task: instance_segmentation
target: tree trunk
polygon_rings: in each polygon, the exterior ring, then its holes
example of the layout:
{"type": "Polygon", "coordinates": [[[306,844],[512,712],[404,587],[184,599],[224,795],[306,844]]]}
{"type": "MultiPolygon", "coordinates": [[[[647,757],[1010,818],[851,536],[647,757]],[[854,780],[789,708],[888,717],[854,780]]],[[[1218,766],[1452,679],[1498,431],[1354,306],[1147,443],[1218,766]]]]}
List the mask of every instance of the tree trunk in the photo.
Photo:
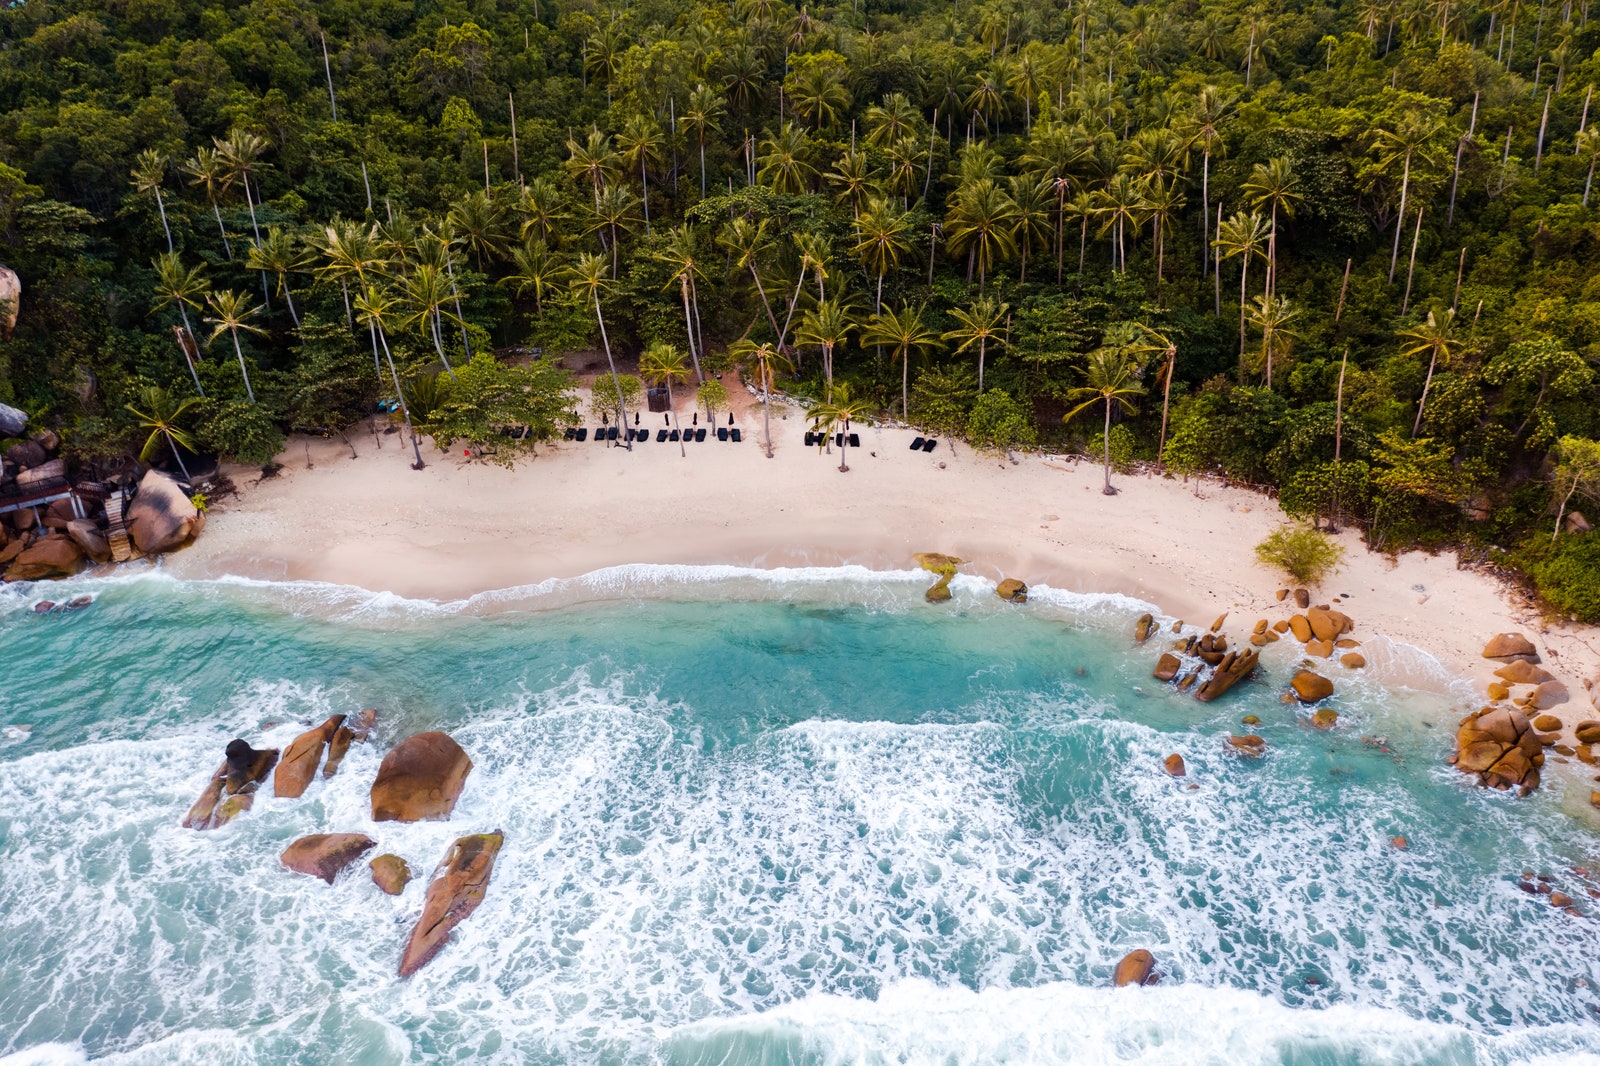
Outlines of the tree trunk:
{"type": "MultiPolygon", "coordinates": [[[[185,360],[200,396],[205,397],[204,389],[198,377],[197,370],[190,353],[189,344],[180,344],[185,360]]],[[[188,319],[186,309],[183,303],[180,299],[178,305],[184,325],[184,329],[190,344],[194,343],[194,335],[188,319]]]]}
{"type": "Polygon", "coordinates": [[[1413,437],[1416,437],[1420,429],[1420,423],[1424,414],[1427,396],[1430,388],[1436,365],[1437,355],[1437,349],[1435,349],[1431,358],[1419,404],[1419,408],[1414,422],[1413,437]]]}
{"type": "MultiPolygon", "coordinates": [[[[618,425],[626,427],[626,412],[624,399],[604,324],[598,290],[596,290],[593,295],[599,327],[602,335],[603,344],[617,396],[618,406],[618,425]]],[[[631,451],[632,442],[631,438],[625,442],[627,449],[631,451]]]]}
{"type": "Polygon", "coordinates": [[[752,263],[749,268],[756,285],[770,324],[775,333],[780,354],[784,349],[783,337],[776,320],[754,264],[752,263]]]}
{"type": "Polygon", "coordinates": [[[1407,204],[1409,185],[1409,178],[1410,152],[1406,156],[1403,175],[1402,193],[1393,246],[1388,281],[1392,284],[1398,260],[1398,250],[1403,229],[1403,222],[1407,204]]]}
{"type": "Polygon", "coordinates": [[[1164,386],[1162,419],[1157,454],[1159,467],[1164,471],[1164,446],[1167,429],[1170,398],[1170,391],[1176,358],[1176,351],[1173,347],[1168,353],[1168,363],[1164,386]]]}
{"type": "Polygon", "coordinates": [[[435,307],[429,320],[431,326],[430,333],[441,361],[450,377],[455,380],[456,376],[444,352],[439,325],[440,314],[435,307]]]}
{"type": "Polygon", "coordinates": [[[158,208],[163,226],[167,243],[169,248],[169,253],[173,253],[175,249],[169,224],[165,213],[163,200],[158,186],[153,190],[158,204],[158,208]]]}
{"type": "Polygon", "coordinates": [[[1567,505],[1575,492],[1579,481],[1579,475],[1574,475],[1573,484],[1563,499],[1559,508],[1552,534],[1551,543],[1554,544],[1559,534],[1567,505]]]}
{"type": "Polygon", "coordinates": [[[182,459],[178,449],[178,445],[171,432],[164,425],[161,430],[169,446],[169,449],[183,474],[185,482],[192,485],[192,479],[182,459]]]}
{"type": "Polygon", "coordinates": [[[1202,256],[1202,279],[1206,276],[1210,263],[1210,257],[1207,253],[1211,243],[1210,232],[1209,199],[1209,146],[1204,150],[1203,159],[1202,190],[1202,210],[1201,214],[1203,233],[1202,256]]]}
{"type": "Polygon", "coordinates": [[[1104,454],[1104,473],[1105,481],[1103,491],[1104,495],[1114,495],[1116,491],[1112,486],[1110,480],[1110,452],[1109,437],[1111,406],[1111,396],[1106,396],[1105,401],[1105,415],[1103,436],[1104,454]]]}
{"type": "MultiPolygon", "coordinates": [[[[242,182],[252,223],[255,247],[259,249],[261,242],[258,224],[251,194],[248,172],[242,175],[242,182]]],[[[268,283],[265,271],[260,271],[263,288],[264,302],[270,311],[270,295],[268,289],[268,283]]]]}
{"type": "Polygon", "coordinates": [[[766,441],[766,454],[769,459],[774,458],[774,453],[770,427],[770,387],[771,373],[770,368],[763,361],[761,365],[763,377],[763,394],[764,426],[766,441]]]}
{"type": "Polygon", "coordinates": [[[236,356],[240,366],[249,401],[255,404],[255,399],[244,360],[242,354],[242,350],[238,340],[236,329],[230,329],[230,333],[236,352],[236,356]]]}
{"type": "Polygon", "coordinates": [[[1245,353],[1246,339],[1245,325],[1246,321],[1246,285],[1249,257],[1249,251],[1244,253],[1241,272],[1240,318],[1239,322],[1240,356],[1240,370],[1242,382],[1244,370],[1243,361],[1245,353]]]}
{"type": "Polygon", "coordinates": [[[219,232],[222,238],[227,256],[230,263],[233,259],[231,248],[231,244],[228,240],[225,228],[222,221],[217,201],[213,198],[211,201],[213,208],[215,217],[219,227],[219,232]]]}
{"type": "Polygon", "coordinates": [[[986,335],[980,337],[980,355],[978,371],[978,393],[980,397],[984,390],[984,374],[986,350],[986,335]]]}
{"type": "Polygon", "coordinates": [[[292,299],[292,293],[285,277],[281,282],[287,304],[289,310],[296,329],[300,329],[301,321],[292,299]]]}
{"type": "Polygon", "coordinates": [[[902,364],[903,368],[902,383],[902,412],[903,420],[909,423],[909,406],[908,397],[909,365],[910,347],[902,349],[902,364]]]}
{"type": "Polygon", "coordinates": [[[409,415],[409,407],[405,399],[385,333],[377,328],[375,323],[370,323],[369,328],[373,329],[375,338],[381,339],[385,358],[389,366],[396,391],[397,399],[401,406],[407,433],[410,437],[414,452],[415,461],[412,468],[418,471],[424,469],[425,464],[421,456],[416,432],[409,415]]]}

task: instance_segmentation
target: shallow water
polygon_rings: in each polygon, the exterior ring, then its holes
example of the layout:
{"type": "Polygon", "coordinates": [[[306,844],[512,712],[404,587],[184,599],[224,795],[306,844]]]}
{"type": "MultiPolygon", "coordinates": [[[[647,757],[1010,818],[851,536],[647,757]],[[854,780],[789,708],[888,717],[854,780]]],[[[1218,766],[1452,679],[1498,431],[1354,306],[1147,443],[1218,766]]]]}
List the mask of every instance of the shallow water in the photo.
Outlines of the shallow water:
{"type": "MultiPolygon", "coordinates": [[[[945,608],[921,603],[925,574],[632,568],[441,606],[316,585],[174,581],[154,574],[49,588],[98,596],[87,611],[33,617],[28,590],[0,591],[0,726],[15,726],[0,743],[0,1062],[377,1063],[439,1061],[744,1063],[921,1062],[1452,1063],[1600,1061],[1595,928],[1517,890],[1516,875],[1534,869],[1588,905],[1579,875],[1600,848],[1544,793],[1525,800],[1473,790],[1443,765],[1455,716],[1449,696],[1360,682],[1340,686],[1338,728],[1316,732],[1279,699],[1292,659],[1280,644],[1255,682],[1205,706],[1150,679],[1156,645],[1131,647],[1132,600],[1041,591],[1022,609],[963,579],[945,608]],[[393,974],[426,877],[391,900],[354,867],[332,887],[280,869],[277,853],[306,832],[364,831],[426,873],[458,834],[497,828],[507,835],[486,900],[434,962],[408,982],[393,974]],[[266,798],[225,830],[202,834],[178,826],[230,738],[283,747],[309,722],[370,706],[383,709],[376,737],[298,801],[266,798]],[[371,823],[366,792],[384,750],[403,735],[446,728],[477,764],[451,823],[371,823]],[[1153,949],[1165,978],[1154,989],[1107,989],[1115,960],[1136,946],[1153,949]],[[1227,755],[1220,740],[1253,712],[1272,750],[1258,762],[1227,755]],[[1190,777],[1174,782],[1159,761],[1182,752],[1190,777]]],[[[1365,650],[1422,675],[1429,664],[1406,649],[1373,641],[1365,650]]]]}

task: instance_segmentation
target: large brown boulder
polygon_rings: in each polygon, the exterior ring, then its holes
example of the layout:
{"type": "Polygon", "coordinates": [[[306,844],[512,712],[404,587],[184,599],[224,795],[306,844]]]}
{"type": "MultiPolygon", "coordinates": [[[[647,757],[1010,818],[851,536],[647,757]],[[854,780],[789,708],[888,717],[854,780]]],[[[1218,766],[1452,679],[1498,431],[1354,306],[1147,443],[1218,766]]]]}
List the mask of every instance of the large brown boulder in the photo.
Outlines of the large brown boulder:
{"type": "Polygon", "coordinates": [[[1014,578],[1008,578],[1001,581],[997,586],[996,592],[1001,599],[1015,603],[1025,603],[1027,599],[1027,587],[1024,582],[1014,578]]]}
{"type": "Polygon", "coordinates": [[[1550,674],[1541,667],[1525,660],[1518,659],[1510,662],[1494,671],[1494,675],[1502,679],[1508,684],[1540,684],[1554,679],[1554,675],[1550,674]]]}
{"type": "Polygon", "coordinates": [[[298,798],[303,794],[315,775],[324,750],[341,727],[346,716],[341,713],[329,717],[319,726],[300,735],[285,750],[274,774],[274,794],[279,797],[298,798]]]}
{"type": "Polygon", "coordinates": [[[1581,744],[1585,745],[1594,744],[1600,744],[1600,721],[1594,720],[1585,720],[1578,723],[1574,728],[1575,739],[1581,744]]]}
{"type": "Polygon", "coordinates": [[[225,750],[225,761],[214,773],[202,795],[190,809],[182,823],[184,827],[207,831],[220,827],[251,807],[254,794],[279,759],[278,749],[254,749],[242,739],[234,739],[225,750]]]}
{"type": "Polygon", "coordinates": [[[1567,703],[1570,697],[1569,691],[1561,681],[1552,679],[1538,684],[1530,695],[1528,706],[1535,710],[1546,710],[1567,703]]]}
{"type": "Polygon", "coordinates": [[[383,892],[392,896],[400,895],[411,878],[410,868],[402,858],[393,854],[383,854],[368,862],[374,884],[383,892]]]}
{"type": "Polygon", "coordinates": [[[1259,650],[1251,649],[1229,652],[1210,677],[1196,690],[1196,698],[1202,702],[1214,700],[1253,672],[1259,660],[1259,650]]]}
{"type": "Polygon", "coordinates": [[[1152,953],[1144,949],[1137,949],[1123,957],[1116,966],[1114,977],[1114,987],[1123,987],[1129,985],[1144,985],[1151,982],[1155,963],[1152,953]]]}
{"type": "Polygon", "coordinates": [[[172,551],[187,545],[200,531],[204,520],[189,497],[179,485],[170,478],[154,470],[149,470],[140,481],[137,494],[124,512],[126,526],[135,548],[148,555],[172,551]]]}
{"type": "Polygon", "coordinates": [[[75,542],[85,555],[95,563],[106,563],[112,560],[111,550],[105,535],[100,529],[97,523],[89,519],[72,519],[65,527],[68,537],[75,542]]]}
{"type": "Polygon", "coordinates": [[[1170,776],[1177,778],[1186,776],[1186,764],[1181,754],[1172,753],[1163,760],[1163,767],[1170,776]]]}
{"type": "Polygon", "coordinates": [[[1306,612],[1307,621],[1315,637],[1320,640],[1332,642],[1351,629],[1353,624],[1350,618],[1342,612],[1324,608],[1314,607],[1306,612]]]}
{"type": "Polygon", "coordinates": [[[334,732],[328,743],[328,753],[322,772],[323,778],[330,778],[336,774],[356,734],[347,726],[341,724],[334,732]]]}
{"type": "Polygon", "coordinates": [[[1303,703],[1312,703],[1332,695],[1334,691],[1334,684],[1329,678],[1307,670],[1301,670],[1296,673],[1291,682],[1291,687],[1296,698],[1303,703]]]}
{"type": "Polygon", "coordinates": [[[472,913],[482,902],[491,876],[494,862],[504,840],[503,833],[498,830],[492,833],[471,835],[457,839],[436,871],[427,889],[423,910],[404,948],[398,971],[401,977],[410,976],[433,958],[448,940],[453,928],[472,913]]]}
{"type": "Polygon", "coordinates": [[[1483,657],[1508,662],[1518,658],[1525,658],[1531,662],[1539,662],[1537,648],[1520,633],[1501,633],[1493,637],[1486,645],[1482,653],[1483,657]]]}
{"type": "Polygon", "coordinates": [[[1316,638],[1308,618],[1304,615],[1296,614],[1289,619],[1289,626],[1293,633],[1295,639],[1304,643],[1316,638]]]}
{"type": "Polygon", "coordinates": [[[1171,681],[1176,677],[1182,665],[1181,660],[1174,654],[1168,652],[1161,655],[1153,672],[1155,678],[1164,681],[1171,681]]]}
{"type": "Polygon", "coordinates": [[[18,554],[6,570],[5,581],[28,581],[69,577],[76,573],[82,565],[84,554],[81,548],[69,537],[62,535],[51,535],[37,540],[18,554]]]}
{"type": "Polygon", "coordinates": [[[1155,624],[1152,614],[1146,612],[1140,616],[1136,623],[1134,638],[1136,642],[1143,643],[1151,634],[1155,628],[1155,624]]]}
{"type": "Polygon", "coordinates": [[[50,457],[47,451],[39,442],[32,440],[23,440],[11,446],[5,453],[6,460],[22,470],[26,470],[38,467],[46,463],[50,457]]]}
{"type": "Polygon", "coordinates": [[[287,869],[320,878],[330,885],[345,867],[376,846],[376,842],[363,834],[353,833],[309,835],[296,840],[280,855],[280,861],[287,869]]]}
{"type": "Polygon", "coordinates": [[[1461,772],[1477,775],[1479,784],[1500,788],[1518,787],[1525,794],[1538,787],[1544,757],[1540,740],[1526,716],[1519,710],[1501,706],[1483,709],[1465,718],[1458,729],[1456,753],[1450,759],[1461,772]]]}
{"type": "Polygon", "coordinates": [[[448,820],[473,765],[466,753],[452,738],[441,732],[425,732],[405,739],[384,757],[371,790],[372,816],[375,821],[396,821],[409,822],[430,819],[448,820]]]}

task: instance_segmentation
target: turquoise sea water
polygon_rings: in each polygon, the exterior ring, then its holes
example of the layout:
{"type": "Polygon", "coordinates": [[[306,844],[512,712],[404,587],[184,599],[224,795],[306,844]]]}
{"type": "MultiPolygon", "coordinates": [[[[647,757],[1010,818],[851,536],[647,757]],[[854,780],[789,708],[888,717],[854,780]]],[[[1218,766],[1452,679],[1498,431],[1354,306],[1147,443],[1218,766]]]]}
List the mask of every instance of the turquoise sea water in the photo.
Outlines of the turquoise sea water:
{"type": "MultiPolygon", "coordinates": [[[[965,578],[943,608],[920,602],[926,575],[629,568],[442,607],[324,586],[174,581],[157,574],[0,592],[0,960],[0,1062],[231,1063],[557,1062],[772,1063],[1564,1063],[1600,1061],[1600,924],[1562,914],[1514,884],[1530,869],[1600,913],[1572,866],[1593,867],[1600,841],[1565,817],[1548,791],[1526,800],[1474,790],[1444,764],[1457,711],[1448,695],[1343,682],[1336,730],[1318,733],[1279,700],[1293,658],[1277,644],[1255,683],[1205,706],[1150,679],[1157,646],[1132,647],[1133,601],[1041,590],[1020,609],[965,578]],[[391,900],[355,866],[333,886],[281,870],[277,853],[306,832],[365,831],[426,875],[457,834],[498,828],[507,835],[486,900],[434,962],[407,982],[394,976],[401,945],[420,908],[426,876],[391,900]],[[375,738],[298,801],[269,798],[218,833],[178,826],[232,737],[282,747],[310,722],[369,706],[383,710],[375,738]],[[366,793],[384,750],[407,733],[448,729],[477,764],[451,823],[371,824],[366,793]],[[1151,948],[1165,977],[1155,988],[1110,990],[1111,967],[1133,947],[1151,948]],[[1272,750],[1256,762],[1227,755],[1221,740],[1253,712],[1272,750]],[[97,599],[86,611],[34,617],[32,602],[87,591],[97,599]],[[1167,778],[1159,760],[1176,750],[1189,762],[1186,780],[1167,778]]],[[[1377,666],[1425,675],[1426,659],[1380,640],[1364,648],[1377,666]]]]}

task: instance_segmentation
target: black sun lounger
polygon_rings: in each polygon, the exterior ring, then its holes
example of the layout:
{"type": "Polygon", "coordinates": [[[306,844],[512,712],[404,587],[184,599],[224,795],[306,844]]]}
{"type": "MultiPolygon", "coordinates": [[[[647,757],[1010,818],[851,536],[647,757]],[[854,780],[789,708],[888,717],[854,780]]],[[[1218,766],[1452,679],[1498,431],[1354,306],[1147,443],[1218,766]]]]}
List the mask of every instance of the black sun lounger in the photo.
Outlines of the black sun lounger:
{"type": "Polygon", "coordinates": [[[923,446],[925,442],[925,438],[918,435],[911,443],[908,450],[920,450],[923,446]]]}
{"type": "Polygon", "coordinates": [[[587,440],[589,433],[588,427],[581,427],[576,430],[574,438],[577,442],[583,442],[587,440]]]}
{"type": "Polygon", "coordinates": [[[576,435],[576,429],[573,427],[567,427],[564,432],[563,439],[570,441],[575,439],[576,435]]]}
{"type": "Polygon", "coordinates": [[[703,426],[695,431],[695,438],[696,442],[704,442],[706,438],[706,429],[703,426]]]}
{"type": "Polygon", "coordinates": [[[859,434],[851,432],[848,436],[849,447],[857,448],[861,447],[860,442],[859,434]]]}
{"type": "Polygon", "coordinates": [[[738,427],[730,429],[731,442],[737,443],[742,441],[742,433],[738,427]]]}
{"type": "Polygon", "coordinates": [[[922,451],[926,453],[931,453],[935,448],[938,442],[936,439],[930,438],[923,443],[922,451]]]}
{"type": "Polygon", "coordinates": [[[672,442],[679,442],[680,438],[680,433],[676,428],[670,431],[667,439],[672,442]]]}
{"type": "Polygon", "coordinates": [[[668,429],[657,429],[656,440],[658,442],[664,442],[668,440],[668,429]]]}
{"type": "Polygon", "coordinates": [[[812,446],[815,442],[815,435],[813,432],[807,431],[804,436],[804,442],[805,446],[812,446]]]}
{"type": "Polygon", "coordinates": [[[725,426],[717,429],[716,437],[720,441],[727,441],[729,438],[729,431],[725,426]]]}

